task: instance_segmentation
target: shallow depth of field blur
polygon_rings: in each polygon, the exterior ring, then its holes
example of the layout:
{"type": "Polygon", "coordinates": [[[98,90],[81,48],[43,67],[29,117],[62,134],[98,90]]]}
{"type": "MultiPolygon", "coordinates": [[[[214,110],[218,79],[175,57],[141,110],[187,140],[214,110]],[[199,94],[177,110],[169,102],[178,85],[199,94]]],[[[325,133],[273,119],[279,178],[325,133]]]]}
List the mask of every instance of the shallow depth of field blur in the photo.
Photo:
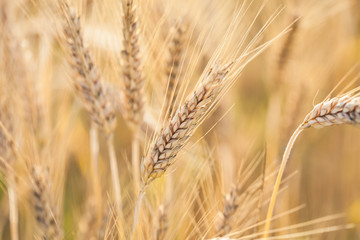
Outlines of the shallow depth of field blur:
{"type": "MultiPolygon", "coordinates": [[[[247,65],[177,156],[165,174],[151,183],[142,202],[135,239],[212,239],[223,236],[216,230],[227,195],[236,184],[244,191],[255,180],[263,186],[255,198],[244,198],[229,222],[231,229],[224,237],[231,239],[261,239],[274,180],[286,145],[292,133],[311,109],[329,95],[333,97],[360,86],[360,0],[271,0],[267,1],[223,0],[135,0],[138,22],[141,65],[144,82],[144,125],[139,132],[138,163],[151,147],[154,134],[162,128],[167,84],[168,79],[167,64],[175,28],[179,23],[184,29],[178,104],[192,91],[204,70],[209,69],[214,54],[218,54],[224,63],[240,56],[245,47],[271,17],[276,15],[252,48],[272,40],[268,47],[247,65]],[[248,166],[255,166],[249,178],[245,180],[248,166]],[[167,225],[159,235],[162,219],[167,225]],[[223,53],[218,47],[225,44],[223,53]],[[235,25],[236,31],[228,30],[235,25]]],[[[58,1],[36,0],[0,0],[0,239],[11,239],[8,183],[15,180],[16,186],[19,239],[46,239],[43,226],[39,222],[34,198],[32,173],[35,165],[45,168],[46,183],[50,185],[47,197],[52,212],[56,213],[56,225],[62,230],[61,239],[131,239],[135,205],[138,193],[132,163],[133,126],[124,118],[124,89],[122,53],[122,1],[110,0],[69,0],[80,17],[84,42],[100,72],[116,111],[116,127],[113,140],[120,178],[123,216],[117,215],[108,153],[105,136],[99,130],[99,173],[101,194],[94,197],[90,137],[91,120],[75,90],[69,55],[63,29],[66,22],[58,8],[58,1]],[[102,199],[101,216],[91,213],[98,199],[102,199]],[[16,148],[16,154],[8,154],[10,148],[16,148]]],[[[353,125],[340,125],[319,129],[307,128],[298,138],[292,150],[275,207],[274,219],[271,224],[270,239],[360,239],[360,127],[353,125]]]]}

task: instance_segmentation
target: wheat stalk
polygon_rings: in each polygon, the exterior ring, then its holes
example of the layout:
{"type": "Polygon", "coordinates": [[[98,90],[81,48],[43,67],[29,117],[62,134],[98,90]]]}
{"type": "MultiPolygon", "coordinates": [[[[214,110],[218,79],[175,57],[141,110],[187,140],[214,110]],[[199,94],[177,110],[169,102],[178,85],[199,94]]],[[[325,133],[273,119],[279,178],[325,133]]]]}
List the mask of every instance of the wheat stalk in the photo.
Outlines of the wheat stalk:
{"type": "Polygon", "coordinates": [[[33,187],[32,191],[34,208],[35,212],[36,220],[42,232],[44,239],[54,240],[58,239],[62,239],[62,231],[59,226],[58,220],[56,215],[53,211],[55,207],[51,201],[50,196],[51,191],[50,186],[48,171],[43,168],[39,166],[34,166],[32,170],[32,175],[33,187]]]}
{"type": "Polygon", "coordinates": [[[358,93],[356,93],[357,89],[356,89],[340,97],[335,97],[331,99],[328,99],[316,105],[306,116],[304,120],[293,133],[286,147],[275,183],[267,214],[264,238],[268,237],[268,232],[270,228],[271,219],[273,214],[276,199],[283,173],[291,152],[291,150],[298,136],[304,129],[312,127],[319,128],[336,125],[349,124],[360,124],[360,98],[358,93]]]}
{"type": "Polygon", "coordinates": [[[0,64],[0,82],[1,86],[0,93],[0,122],[1,126],[0,131],[0,155],[4,162],[0,160],[0,166],[7,176],[8,180],[8,185],[7,187],[9,203],[9,217],[11,238],[14,240],[19,240],[18,225],[19,220],[18,213],[18,202],[16,177],[13,169],[12,168],[17,158],[13,137],[16,127],[14,121],[14,113],[18,110],[15,101],[17,94],[13,91],[18,85],[21,78],[19,73],[14,66],[18,64],[16,60],[20,58],[17,54],[18,43],[12,33],[11,25],[9,22],[9,17],[7,13],[9,9],[7,2],[1,0],[0,5],[1,9],[0,12],[1,24],[0,29],[1,33],[0,46],[0,53],[2,57],[0,64]]]}
{"type": "Polygon", "coordinates": [[[99,217],[98,213],[95,211],[96,207],[96,202],[95,204],[96,199],[90,197],[87,202],[86,205],[84,214],[81,218],[79,222],[79,226],[78,239],[89,240],[93,240],[97,239],[96,236],[98,235],[99,227],[101,219],[99,217]]]}

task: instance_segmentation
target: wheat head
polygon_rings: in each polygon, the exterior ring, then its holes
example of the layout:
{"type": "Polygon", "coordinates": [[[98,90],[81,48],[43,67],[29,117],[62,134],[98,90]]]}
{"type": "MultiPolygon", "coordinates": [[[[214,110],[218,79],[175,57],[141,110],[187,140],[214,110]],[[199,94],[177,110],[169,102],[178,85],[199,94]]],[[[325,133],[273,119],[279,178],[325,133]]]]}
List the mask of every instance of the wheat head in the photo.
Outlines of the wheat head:
{"type": "Polygon", "coordinates": [[[346,95],[342,97],[336,97],[318,104],[314,107],[312,111],[306,116],[302,124],[302,128],[310,128],[308,127],[320,128],[333,125],[346,124],[360,124],[360,97],[356,96],[346,95]]]}
{"type": "Polygon", "coordinates": [[[62,230],[60,229],[58,220],[54,211],[54,206],[51,201],[50,196],[51,190],[50,188],[48,171],[40,166],[34,166],[32,170],[32,175],[33,187],[32,191],[34,208],[35,212],[36,220],[40,228],[44,238],[45,239],[53,240],[62,239],[62,230]]]}
{"type": "Polygon", "coordinates": [[[192,135],[196,127],[200,122],[201,117],[205,115],[210,109],[212,101],[220,94],[224,81],[232,64],[221,66],[218,62],[213,69],[212,67],[205,77],[196,88],[192,94],[187,97],[184,104],[179,107],[172,118],[168,121],[163,129],[157,134],[153,145],[143,159],[141,169],[142,173],[141,173],[144,186],[147,186],[152,181],[162,175],[172,163],[172,161],[191,135],[192,135]]]}
{"type": "Polygon", "coordinates": [[[143,121],[143,113],[144,97],[143,90],[144,80],[142,76],[141,61],[139,55],[140,51],[139,44],[139,33],[138,22],[136,12],[136,6],[133,2],[133,0],[125,0],[122,2],[123,8],[123,48],[122,52],[123,68],[123,76],[125,88],[124,91],[124,100],[125,116],[127,120],[136,126],[143,121]]]}
{"type": "Polygon", "coordinates": [[[114,106],[110,100],[105,88],[104,89],[103,81],[98,70],[93,61],[87,48],[85,48],[81,30],[80,17],[77,16],[75,10],[68,5],[67,3],[63,2],[62,9],[64,15],[67,23],[64,29],[65,36],[72,56],[71,63],[72,61],[72,68],[76,71],[77,75],[74,79],[75,88],[80,97],[83,101],[84,105],[92,119],[100,128],[104,133],[105,135],[109,135],[113,132],[116,125],[115,112],[114,106]]]}

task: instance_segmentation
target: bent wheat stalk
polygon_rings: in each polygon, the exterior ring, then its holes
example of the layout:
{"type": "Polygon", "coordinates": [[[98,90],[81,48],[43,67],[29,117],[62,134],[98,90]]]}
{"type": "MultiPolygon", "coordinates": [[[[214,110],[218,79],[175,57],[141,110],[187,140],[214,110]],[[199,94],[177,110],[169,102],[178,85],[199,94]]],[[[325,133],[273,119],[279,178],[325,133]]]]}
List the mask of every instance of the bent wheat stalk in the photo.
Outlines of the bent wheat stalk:
{"type": "Polygon", "coordinates": [[[267,238],[270,227],[271,219],[272,217],[276,199],[279,188],[284,170],[290,155],[291,150],[298,136],[304,129],[312,127],[316,128],[320,128],[334,125],[349,124],[360,124],[360,98],[357,88],[355,90],[342,96],[326,100],[316,105],[305,118],[304,120],[295,131],[291,137],[286,147],[279,170],[274,187],[267,214],[265,228],[264,238],[267,238]]]}

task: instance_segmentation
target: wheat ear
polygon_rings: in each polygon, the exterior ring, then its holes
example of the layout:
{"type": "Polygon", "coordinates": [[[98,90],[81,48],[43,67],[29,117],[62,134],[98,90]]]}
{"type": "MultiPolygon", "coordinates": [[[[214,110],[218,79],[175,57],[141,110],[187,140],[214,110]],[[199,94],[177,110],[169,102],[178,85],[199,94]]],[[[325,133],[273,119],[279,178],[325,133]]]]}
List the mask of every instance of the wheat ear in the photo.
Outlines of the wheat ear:
{"type": "Polygon", "coordinates": [[[179,106],[173,117],[165,124],[165,126],[155,137],[154,143],[143,158],[141,166],[142,186],[135,205],[134,218],[132,233],[133,238],[135,238],[135,231],[136,229],[142,201],[147,187],[151,182],[165,173],[165,172],[172,163],[177,154],[187,141],[204,118],[209,112],[217,101],[222,89],[225,88],[227,76],[233,63],[221,66],[220,63],[216,63],[214,67],[209,70],[201,82],[197,86],[192,94],[187,97],[184,104],[179,106]]]}
{"type": "Polygon", "coordinates": [[[166,65],[166,76],[168,79],[168,83],[166,93],[166,97],[165,102],[166,100],[165,114],[171,114],[178,94],[180,81],[181,68],[180,63],[181,65],[181,60],[182,54],[184,50],[184,37],[185,31],[184,27],[182,23],[177,23],[174,29],[175,32],[170,45],[169,50],[169,58],[166,65]]]}
{"type": "Polygon", "coordinates": [[[142,75],[141,63],[139,55],[140,51],[139,44],[139,33],[138,22],[136,12],[136,7],[133,0],[122,0],[123,12],[123,49],[122,53],[123,67],[123,72],[125,99],[124,108],[126,109],[125,116],[128,120],[130,122],[137,126],[139,124],[143,121],[143,108],[144,102],[143,89],[144,81],[142,75]]]}
{"type": "MultiPolygon", "coordinates": [[[[225,196],[224,203],[224,207],[223,211],[220,215],[219,221],[216,226],[216,232],[218,236],[223,236],[227,234],[231,231],[232,227],[231,221],[233,217],[238,209],[242,209],[244,206],[248,208],[243,210],[247,211],[249,209],[249,205],[246,205],[249,201],[258,198],[258,192],[261,188],[261,181],[257,184],[244,190],[235,186],[230,192],[230,193],[225,196]]],[[[253,202],[254,206],[259,202],[253,202]]]]}
{"type": "MultiPolygon", "coordinates": [[[[80,18],[76,16],[75,10],[69,6],[66,2],[62,2],[62,10],[66,20],[67,24],[64,30],[71,53],[73,62],[72,67],[77,71],[77,76],[74,82],[76,89],[92,119],[100,128],[106,136],[111,167],[112,179],[114,187],[115,196],[120,212],[122,208],[120,183],[119,179],[117,162],[112,140],[113,140],[113,132],[116,126],[115,111],[114,107],[109,99],[109,96],[104,86],[99,72],[91,58],[89,51],[84,46],[83,39],[81,32],[80,18]]],[[[93,166],[97,166],[97,162],[93,162],[93,166]]],[[[92,143],[97,139],[91,139],[92,143]]],[[[96,189],[95,192],[99,192],[96,189]]]]}
{"type": "Polygon", "coordinates": [[[133,129],[132,150],[132,166],[134,178],[135,192],[139,191],[140,179],[139,144],[138,128],[143,121],[143,114],[144,96],[143,89],[144,81],[142,75],[141,62],[139,54],[140,53],[139,40],[139,29],[136,10],[136,6],[133,0],[122,0],[123,14],[123,48],[122,52],[123,68],[124,90],[124,101],[125,117],[128,121],[133,129]]]}
{"type": "Polygon", "coordinates": [[[50,195],[51,191],[50,187],[48,171],[43,168],[39,166],[35,166],[32,170],[32,175],[33,187],[32,191],[34,208],[36,216],[36,220],[42,232],[44,239],[55,240],[62,239],[62,230],[60,229],[58,219],[54,211],[54,206],[50,199],[50,195]]]}
{"type": "Polygon", "coordinates": [[[76,16],[75,9],[71,8],[64,2],[62,8],[67,24],[64,29],[65,36],[72,56],[72,66],[78,75],[74,79],[74,83],[79,96],[80,96],[83,101],[84,105],[92,119],[107,136],[113,132],[116,125],[115,112],[114,107],[109,99],[105,89],[99,72],[93,61],[87,48],[85,48],[81,31],[80,17],[76,16]]]}
{"type": "Polygon", "coordinates": [[[217,98],[223,87],[223,84],[232,64],[221,66],[218,62],[213,69],[212,67],[205,77],[196,88],[192,94],[187,97],[184,104],[179,107],[172,118],[168,121],[163,129],[158,133],[152,146],[144,157],[142,163],[142,177],[143,185],[147,186],[150,182],[159,177],[164,173],[173,162],[172,161],[193,133],[195,129],[201,121],[201,118],[208,113],[211,108],[213,101],[217,98]]]}
{"type": "Polygon", "coordinates": [[[291,150],[296,140],[299,135],[304,129],[312,127],[316,128],[320,128],[334,125],[347,124],[360,124],[360,97],[356,94],[348,93],[341,97],[337,97],[323,101],[323,102],[316,105],[307,115],[304,120],[295,131],[291,137],[286,147],[279,170],[273,190],[272,196],[270,202],[266,219],[264,238],[268,237],[268,232],[270,228],[271,219],[273,214],[277,195],[281,181],[284,170],[290,155],[291,150]]]}

